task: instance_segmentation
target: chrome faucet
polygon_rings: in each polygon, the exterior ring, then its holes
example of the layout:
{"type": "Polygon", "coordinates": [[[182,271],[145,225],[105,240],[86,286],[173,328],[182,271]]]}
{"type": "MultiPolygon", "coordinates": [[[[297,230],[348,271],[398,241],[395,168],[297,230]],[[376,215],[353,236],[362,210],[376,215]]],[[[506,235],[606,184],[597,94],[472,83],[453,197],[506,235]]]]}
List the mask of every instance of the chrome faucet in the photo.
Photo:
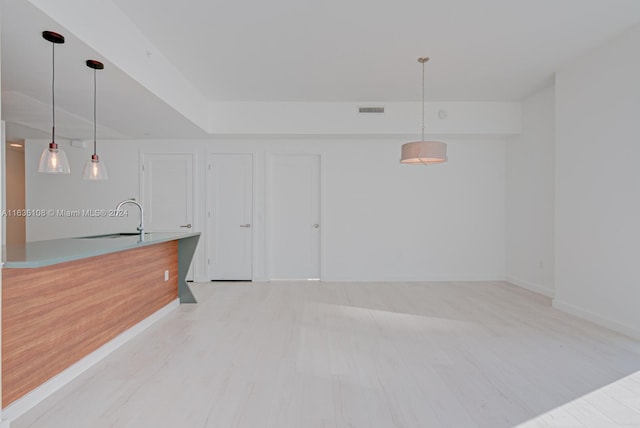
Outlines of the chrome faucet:
{"type": "Polygon", "coordinates": [[[140,224],[137,228],[136,230],[142,235],[144,234],[144,212],[142,204],[133,198],[122,201],[118,204],[116,208],[116,211],[120,211],[122,207],[126,204],[132,204],[137,205],[140,211],[140,224]]]}

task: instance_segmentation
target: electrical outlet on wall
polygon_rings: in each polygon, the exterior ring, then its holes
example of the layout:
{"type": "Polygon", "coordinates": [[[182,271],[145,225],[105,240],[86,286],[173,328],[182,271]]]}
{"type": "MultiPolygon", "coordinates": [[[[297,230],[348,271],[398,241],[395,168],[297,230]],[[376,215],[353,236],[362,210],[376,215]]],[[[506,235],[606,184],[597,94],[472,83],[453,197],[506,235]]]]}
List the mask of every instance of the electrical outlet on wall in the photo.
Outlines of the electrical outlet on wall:
{"type": "Polygon", "coordinates": [[[165,282],[169,280],[169,270],[165,270],[164,273],[164,280],[165,282]]]}

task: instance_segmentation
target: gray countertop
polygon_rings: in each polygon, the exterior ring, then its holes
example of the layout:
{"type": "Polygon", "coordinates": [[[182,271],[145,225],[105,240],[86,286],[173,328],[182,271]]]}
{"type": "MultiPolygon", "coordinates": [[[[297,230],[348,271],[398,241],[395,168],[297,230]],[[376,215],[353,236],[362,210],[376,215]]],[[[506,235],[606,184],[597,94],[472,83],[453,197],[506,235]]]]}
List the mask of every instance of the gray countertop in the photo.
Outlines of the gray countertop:
{"type": "Polygon", "coordinates": [[[3,256],[4,268],[36,268],[96,256],[127,250],[154,244],[201,235],[199,232],[192,233],[170,232],[154,232],[144,234],[143,240],[139,235],[114,236],[117,234],[99,235],[95,237],[81,237],[29,242],[25,244],[3,246],[3,256]]]}

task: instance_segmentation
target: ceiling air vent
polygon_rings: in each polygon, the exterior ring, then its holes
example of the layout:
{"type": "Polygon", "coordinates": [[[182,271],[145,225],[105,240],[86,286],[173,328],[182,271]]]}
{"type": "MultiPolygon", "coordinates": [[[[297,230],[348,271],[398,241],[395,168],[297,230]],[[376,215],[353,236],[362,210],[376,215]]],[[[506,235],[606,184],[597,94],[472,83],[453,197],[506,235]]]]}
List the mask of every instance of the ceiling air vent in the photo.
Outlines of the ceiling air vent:
{"type": "Polygon", "coordinates": [[[384,113],[384,107],[376,107],[370,106],[366,106],[364,107],[359,107],[358,111],[360,112],[358,113],[384,113]]]}

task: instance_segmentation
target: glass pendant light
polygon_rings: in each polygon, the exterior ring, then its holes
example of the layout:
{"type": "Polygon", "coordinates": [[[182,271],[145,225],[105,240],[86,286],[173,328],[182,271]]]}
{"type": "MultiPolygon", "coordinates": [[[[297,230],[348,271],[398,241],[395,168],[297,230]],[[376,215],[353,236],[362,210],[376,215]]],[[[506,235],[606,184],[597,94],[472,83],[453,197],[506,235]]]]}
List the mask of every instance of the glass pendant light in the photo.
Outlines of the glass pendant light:
{"type": "Polygon", "coordinates": [[[422,135],[420,141],[406,143],[402,145],[401,154],[401,163],[406,164],[422,164],[426,165],[430,164],[446,162],[448,160],[447,155],[447,147],[445,143],[437,141],[425,141],[424,135],[425,123],[424,125],[425,111],[425,105],[424,94],[425,90],[424,77],[424,64],[430,59],[427,57],[419,57],[418,62],[422,64],[422,135]]]}
{"type": "Polygon", "coordinates": [[[55,44],[63,44],[65,40],[63,35],[50,31],[44,31],[41,36],[46,40],[52,43],[53,50],[52,59],[52,118],[52,141],[43,151],[39,161],[38,172],[42,173],[57,174],[70,174],[70,168],[68,160],[64,151],[60,149],[55,141],[55,44]]]}
{"type": "Polygon", "coordinates": [[[104,163],[99,160],[96,149],[96,101],[97,97],[96,84],[96,71],[104,68],[103,63],[95,60],[87,60],[86,65],[94,70],[94,91],[93,118],[94,128],[93,147],[94,151],[90,159],[86,161],[83,172],[83,179],[88,180],[104,180],[108,179],[106,167],[104,163]]]}

